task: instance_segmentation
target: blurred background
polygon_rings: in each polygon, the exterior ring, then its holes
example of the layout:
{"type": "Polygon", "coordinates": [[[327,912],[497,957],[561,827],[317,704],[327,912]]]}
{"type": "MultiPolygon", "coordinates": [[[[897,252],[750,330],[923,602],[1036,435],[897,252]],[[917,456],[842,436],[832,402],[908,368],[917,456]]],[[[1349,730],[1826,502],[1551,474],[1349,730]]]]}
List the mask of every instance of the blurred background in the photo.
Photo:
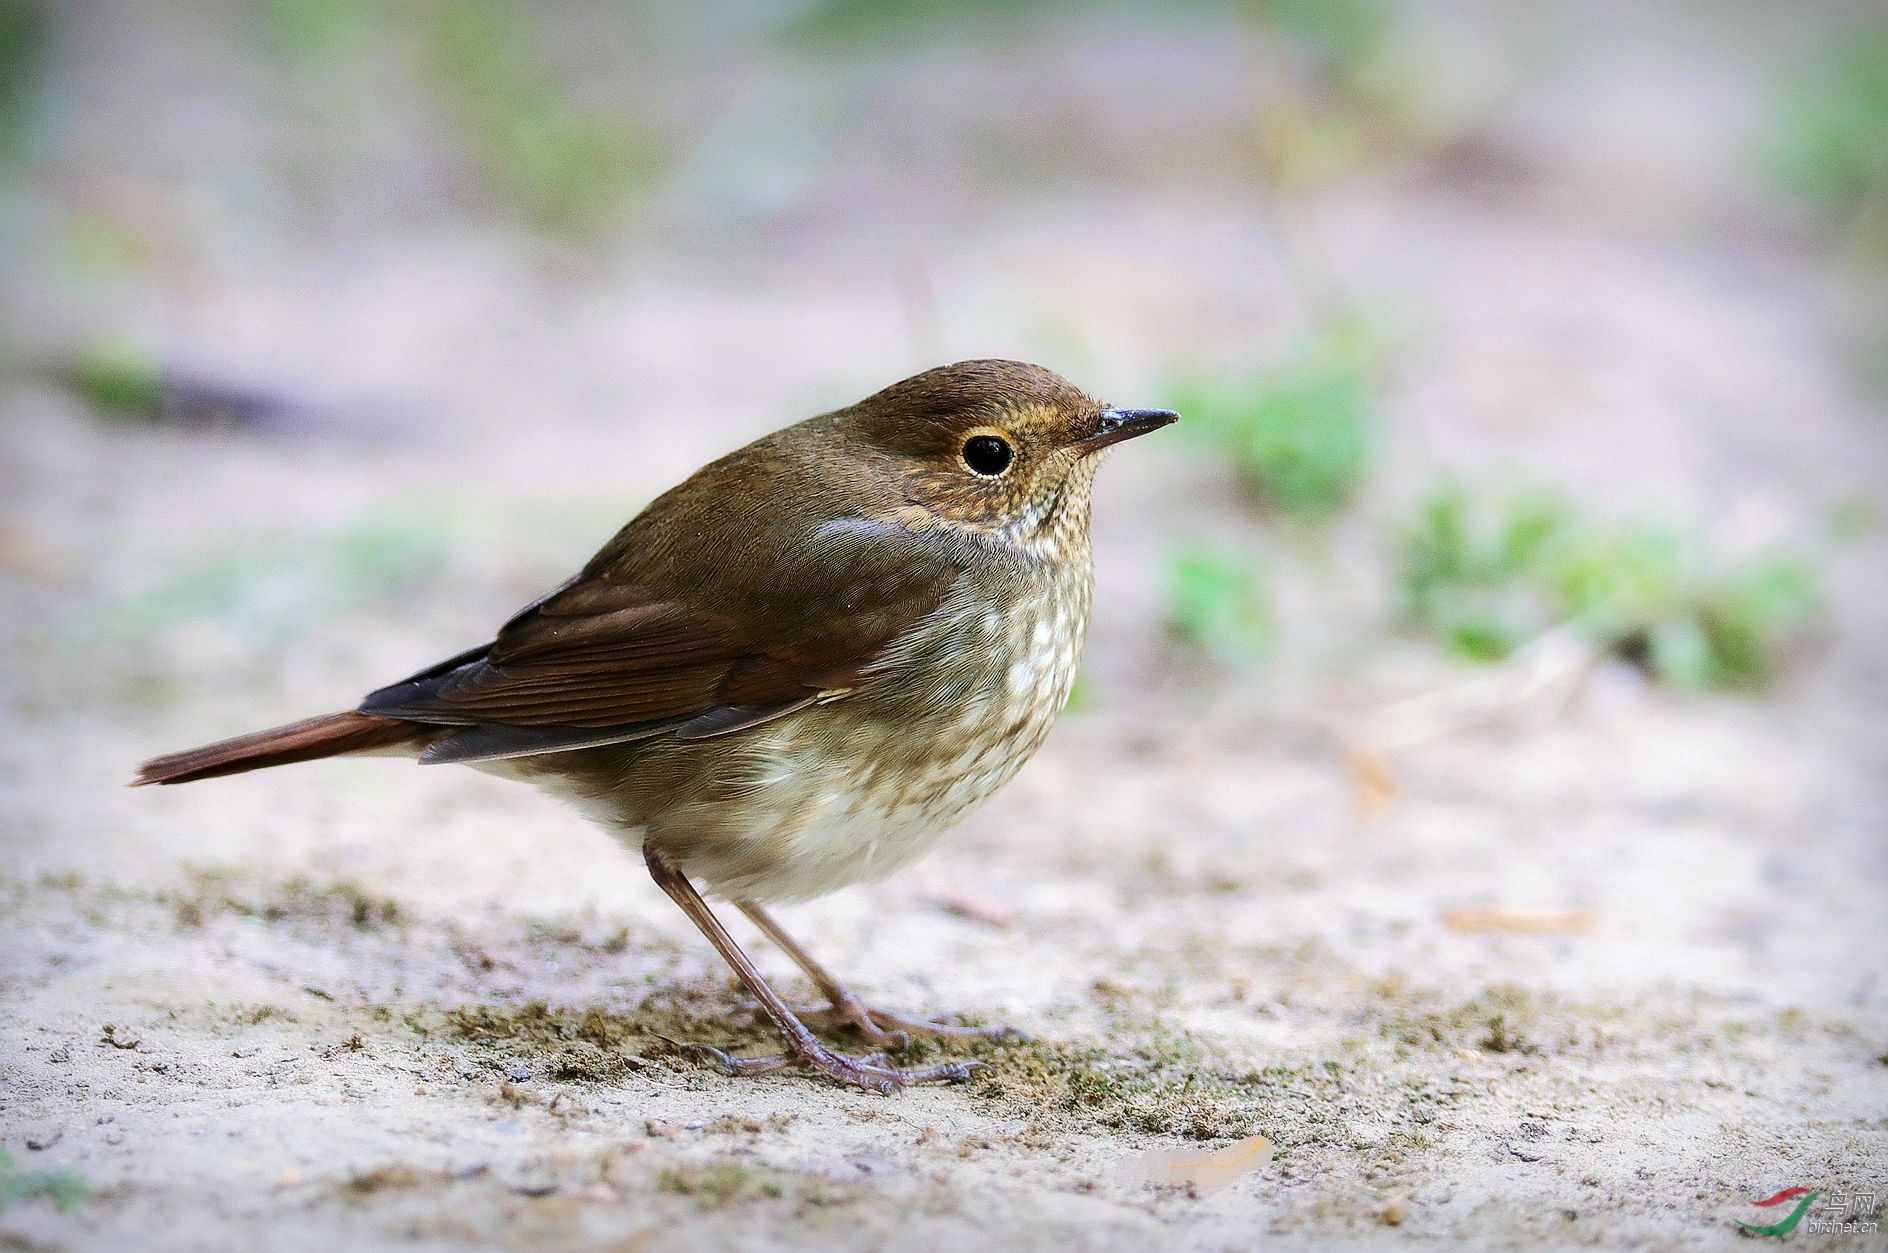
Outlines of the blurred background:
{"type": "Polygon", "coordinates": [[[11,3],[0,9],[0,169],[4,176],[8,566],[111,591],[81,616],[148,662],[187,636],[222,664],[271,672],[289,636],[349,637],[346,617],[434,601],[456,574],[491,608],[531,594],[664,486],[731,444],[942,361],[983,354],[1039,359],[1113,401],[1180,406],[1191,419],[1103,509],[1108,654],[1174,643],[1214,666],[1353,657],[1395,626],[1468,660],[1497,660],[1558,626],[1680,688],[1759,687],[1815,612],[1825,551],[1874,527],[1887,342],[1888,21],[1870,6],[1310,3],[560,4],[260,0],[240,5],[11,3]]]}
{"type": "MultiPolygon", "coordinates": [[[[1096,622],[1074,706],[1037,766],[880,911],[848,897],[806,911],[848,935],[833,963],[927,998],[912,968],[955,964],[947,999],[1119,1032],[1124,969],[1236,1057],[1285,1046],[1216,999],[1232,981],[1301,988],[1291,1038],[1339,1037],[1390,992],[1325,1003],[1316,989],[1422,971],[1433,996],[1474,1005],[1491,979],[1637,1003],[1651,984],[1775,1012],[1805,1005],[1879,1022],[1888,748],[1888,566],[1888,17],[1876,3],[1278,0],[664,2],[0,0],[0,679],[6,878],[64,939],[7,955],[55,1024],[100,993],[32,982],[49,946],[115,953],[170,926],[124,918],[100,941],[71,894],[174,880],[188,866],[361,879],[423,918],[488,908],[657,916],[627,858],[519,790],[486,780],[313,765],[295,776],[128,797],[115,787],[142,756],[326,709],[464,646],[570,571],[648,499],[715,454],[932,365],[976,355],[1039,360],[1113,403],[1179,408],[1184,424],[1115,456],[1098,485],[1096,622]],[[1208,946],[1326,944],[1312,955],[1176,970],[1167,942],[1190,926],[1208,946]]],[[[616,996],[596,985],[453,986],[463,998],[616,996]]],[[[1153,1082],[1178,1082],[1186,1063],[1141,1058],[1153,1082]]]]}

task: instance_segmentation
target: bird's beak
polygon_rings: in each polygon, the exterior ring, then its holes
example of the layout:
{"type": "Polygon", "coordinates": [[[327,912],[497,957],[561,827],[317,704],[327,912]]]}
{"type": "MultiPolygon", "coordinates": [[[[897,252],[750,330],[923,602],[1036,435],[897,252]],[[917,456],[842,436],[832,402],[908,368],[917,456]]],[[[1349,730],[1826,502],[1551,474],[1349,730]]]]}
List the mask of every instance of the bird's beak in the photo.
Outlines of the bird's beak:
{"type": "Polygon", "coordinates": [[[1086,453],[1093,453],[1118,443],[1153,431],[1169,425],[1179,420],[1179,415],[1174,411],[1163,409],[1126,409],[1109,408],[1099,411],[1095,433],[1077,443],[1075,448],[1086,453]]]}

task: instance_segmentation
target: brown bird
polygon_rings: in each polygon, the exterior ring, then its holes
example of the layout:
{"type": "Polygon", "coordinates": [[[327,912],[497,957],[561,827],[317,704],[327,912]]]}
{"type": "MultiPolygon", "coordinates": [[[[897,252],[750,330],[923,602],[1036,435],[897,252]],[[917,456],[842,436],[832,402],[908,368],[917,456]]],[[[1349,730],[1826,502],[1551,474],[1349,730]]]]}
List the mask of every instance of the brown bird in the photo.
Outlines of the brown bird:
{"type": "Polygon", "coordinates": [[[1171,411],[1110,409],[1039,365],[980,359],[926,371],[851,406],[772,433],[710,464],[655,500],[569,581],[506,621],[493,640],[372,693],[354,709],[148,761],[136,783],[176,783],[341,754],[397,752],[427,763],[460,762],[536,784],[571,801],[644,855],[650,873],[729,963],[788,1042],[780,1057],[740,1058],[709,1050],[728,1073],[756,1074],[794,1066],[882,1093],[916,1082],[962,1079],[976,1062],[900,1068],[882,1051],[851,1057],[824,1044],[779,997],[709,909],[692,880],[733,902],[817,984],[839,1018],[880,1049],[903,1047],[912,1032],[970,1039],[1002,1032],[918,1020],[867,1007],[780,928],[761,903],[802,900],[889,874],[927,852],[953,822],[1010,778],[1039,745],[1067,700],[1082,650],[1091,599],[1090,494],[1099,452],[1177,420],[1171,411]]]}

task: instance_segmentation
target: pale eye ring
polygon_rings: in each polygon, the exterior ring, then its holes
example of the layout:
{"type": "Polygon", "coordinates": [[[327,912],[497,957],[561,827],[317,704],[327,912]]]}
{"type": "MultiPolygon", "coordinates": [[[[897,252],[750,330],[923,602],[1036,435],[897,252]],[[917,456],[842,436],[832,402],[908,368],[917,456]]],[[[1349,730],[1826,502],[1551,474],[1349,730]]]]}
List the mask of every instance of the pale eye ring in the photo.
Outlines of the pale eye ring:
{"type": "Polygon", "coordinates": [[[981,477],[999,477],[1009,469],[1014,460],[1014,452],[1009,442],[999,436],[988,434],[976,434],[965,441],[961,455],[965,467],[981,477]]]}

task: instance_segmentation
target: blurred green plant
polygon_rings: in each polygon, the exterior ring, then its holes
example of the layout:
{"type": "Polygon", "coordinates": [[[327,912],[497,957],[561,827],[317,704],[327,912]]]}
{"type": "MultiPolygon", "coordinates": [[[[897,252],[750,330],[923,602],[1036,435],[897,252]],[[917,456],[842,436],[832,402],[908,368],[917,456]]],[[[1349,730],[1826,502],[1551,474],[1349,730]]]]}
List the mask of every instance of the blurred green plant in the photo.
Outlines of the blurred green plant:
{"type": "Polygon", "coordinates": [[[1828,237],[1846,287],[1853,323],[1845,336],[1857,374],[1879,394],[1888,395],[1888,18],[1877,15],[1841,33],[1785,83],[1776,96],[1759,152],[1772,182],[1813,209],[1828,237]]]}
{"type": "Polygon", "coordinates": [[[51,40],[53,20],[53,6],[43,0],[0,0],[0,166],[8,165],[22,158],[30,146],[42,69],[51,40]]]}
{"type": "Polygon", "coordinates": [[[602,227],[663,167],[668,150],[657,134],[622,109],[586,108],[542,63],[530,56],[525,16],[543,11],[503,0],[452,0],[433,6],[430,39],[440,89],[467,123],[475,149],[492,176],[541,228],[578,234],[602,227]]]}
{"type": "Polygon", "coordinates": [[[218,549],[182,566],[147,588],[92,612],[87,643],[142,639],[166,633],[193,622],[214,621],[238,631],[248,641],[264,648],[276,646],[348,613],[394,602],[400,595],[441,575],[450,557],[454,529],[452,516],[435,508],[375,512],[350,525],[326,534],[273,537],[218,549]]]}
{"type": "Polygon", "coordinates": [[[165,376],[156,354],[132,339],[104,337],[79,347],[64,370],[66,384],[88,405],[103,416],[121,419],[150,419],[157,414],[164,400],[165,376]]]}
{"type": "Polygon", "coordinates": [[[1296,57],[1332,84],[1362,99],[1374,98],[1379,89],[1379,70],[1394,37],[1394,11],[1379,0],[1245,0],[1245,7],[1257,21],[1274,31],[1296,57]]]}
{"type": "Polygon", "coordinates": [[[50,362],[46,371],[51,381],[71,391],[97,415],[114,421],[159,424],[194,430],[258,430],[275,428],[306,410],[295,401],[266,388],[170,368],[150,348],[136,338],[106,336],[81,344],[67,359],[50,362]]]}
{"type": "Polygon", "coordinates": [[[1245,487],[1261,501],[1298,520],[1315,521],[1330,517],[1349,503],[1368,470],[1374,450],[1377,418],[1370,348],[1357,332],[1330,332],[1285,359],[1253,372],[1184,374],[1171,380],[1165,393],[1188,420],[1184,427],[1229,455],[1245,487]]]}
{"type": "Polygon", "coordinates": [[[1269,181],[1284,196],[1366,168],[1434,156],[1462,142],[1486,119],[1499,85],[1474,67],[1449,19],[1384,0],[1236,0],[1252,42],[1259,55],[1257,131],[1269,181]]]}
{"type": "Polygon", "coordinates": [[[1416,621],[1436,631],[1455,654],[1471,660],[1499,660],[1554,621],[1553,609],[1532,575],[1544,566],[1546,549],[1567,530],[1566,508],[1557,498],[1531,493],[1510,498],[1491,522],[1463,488],[1450,484],[1437,489],[1419,504],[1414,519],[1399,534],[1398,570],[1408,611],[1416,621]]]}
{"type": "Polygon", "coordinates": [[[954,26],[964,30],[988,32],[992,25],[1070,9],[1069,0],[811,0],[785,28],[787,35],[818,43],[841,44],[908,41],[918,32],[934,32],[938,27],[954,26]]]}
{"type": "Polygon", "coordinates": [[[1252,665],[1270,653],[1277,639],[1277,624],[1268,574],[1249,554],[1233,548],[1194,540],[1172,551],[1167,559],[1166,600],[1168,629],[1176,639],[1222,665],[1252,665]]]}
{"type": "Polygon", "coordinates": [[[1888,149],[1888,20],[1877,19],[1841,35],[1784,87],[1777,98],[1763,155],[1770,174],[1783,188],[1815,206],[1831,227],[1846,231],[1860,225],[1870,227],[1876,244],[1888,248],[1888,149]]]}
{"type": "Polygon", "coordinates": [[[590,551],[618,525],[622,508],[621,497],[613,494],[549,496],[497,505],[450,496],[414,498],[395,506],[376,508],[337,528],[298,534],[264,535],[216,547],[192,557],[162,560],[164,574],[118,598],[83,607],[84,624],[67,635],[80,647],[148,639],[196,623],[212,623],[259,650],[278,646],[348,614],[399,605],[415,590],[465,571],[453,556],[464,551],[498,555],[499,565],[528,589],[544,586],[563,573],[572,555],[590,551]]]}
{"type": "Polygon", "coordinates": [[[1205,22],[1223,27],[1243,21],[1277,37],[1295,62],[1323,87],[1353,90],[1360,98],[1379,90],[1382,65],[1394,55],[1398,34],[1395,8],[1384,0],[1099,0],[828,0],[810,0],[781,28],[788,36],[831,45],[914,45],[957,33],[982,39],[1032,26],[1079,30],[1099,17],[1127,24],[1205,22]]]}
{"type": "Polygon", "coordinates": [[[1458,484],[1446,484],[1425,497],[1397,535],[1397,569],[1409,618],[1439,636],[1455,655],[1478,661],[1499,660],[1548,630],[1566,624],[1601,649],[1641,666],[1661,681],[1686,689],[1759,687],[1774,676],[1789,641],[1816,617],[1821,603],[1813,571],[1799,558],[1773,555],[1729,562],[1713,552],[1702,535],[1647,521],[1604,523],[1582,518],[1561,498],[1541,491],[1517,492],[1500,501],[1477,499],[1458,484]]]}
{"type": "Polygon", "coordinates": [[[17,1168],[9,1151],[0,1148],[0,1212],[19,1201],[41,1196],[49,1198],[60,1211],[70,1213],[79,1209],[88,1194],[88,1185],[82,1176],[70,1171],[24,1171],[17,1168]]]}
{"type": "Polygon", "coordinates": [[[1884,520],[1882,506],[1873,498],[1860,495],[1851,495],[1835,503],[1830,509],[1826,524],[1829,537],[1838,544],[1853,543],[1881,529],[1884,520]]]}
{"type": "Polygon", "coordinates": [[[382,100],[388,70],[395,79],[411,74],[438,100],[455,126],[457,143],[483,180],[537,229],[576,237],[604,229],[667,162],[669,145],[643,116],[619,99],[591,102],[549,54],[547,33],[558,26],[556,10],[518,0],[420,0],[404,5],[375,4],[370,0],[251,0],[261,27],[282,62],[285,83],[309,130],[345,145],[362,116],[391,107],[382,100]]]}
{"type": "Polygon", "coordinates": [[[250,0],[270,34],[282,48],[302,58],[313,58],[345,51],[354,41],[384,31],[378,24],[381,17],[375,0],[250,0]]]}

